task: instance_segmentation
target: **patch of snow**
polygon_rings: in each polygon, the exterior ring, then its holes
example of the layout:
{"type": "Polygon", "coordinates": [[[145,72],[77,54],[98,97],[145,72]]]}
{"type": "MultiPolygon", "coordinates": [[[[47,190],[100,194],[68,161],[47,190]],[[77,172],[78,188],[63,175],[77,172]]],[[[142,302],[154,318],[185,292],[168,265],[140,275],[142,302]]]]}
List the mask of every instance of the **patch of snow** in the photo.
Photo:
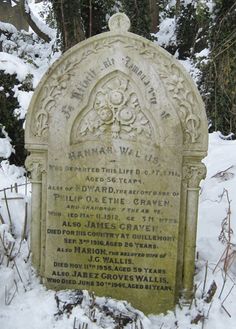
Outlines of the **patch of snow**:
{"type": "Polygon", "coordinates": [[[3,31],[8,32],[14,34],[12,33],[17,33],[17,30],[14,25],[13,25],[9,23],[5,23],[0,21],[0,30],[3,31]]]}
{"type": "Polygon", "coordinates": [[[16,74],[17,78],[19,81],[23,81],[30,72],[34,69],[30,64],[26,64],[23,60],[13,55],[9,54],[5,52],[0,52],[0,70],[2,70],[6,73],[12,74],[10,75],[16,74]]]}
{"type": "Polygon", "coordinates": [[[208,57],[210,52],[211,51],[207,48],[204,49],[200,52],[195,54],[195,55],[197,58],[202,57],[208,57]]]}
{"type": "Polygon", "coordinates": [[[20,107],[20,108],[15,110],[15,114],[19,115],[19,119],[24,119],[32,97],[33,95],[33,91],[26,92],[26,91],[19,90],[18,86],[15,86],[13,90],[15,91],[14,95],[18,100],[20,107]]]}
{"type": "Polygon", "coordinates": [[[190,59],[189,58],[185,60],[179,60],[179,62],[183,65],[186,70],[191,76],[196,84],[197,85],[198,80],[201,75],[201,71],[196,67],[194,62],[190,59]]]}
{"type": "Polygon", "coordinates": [[[215,1],[211,0],[204,0],[204,2],[208,8],[209,12],[212,13],[214,9],[215,5],[215,1]]]}
{"type": "Polygon", "coordinates": [[[4,160],[0,162],[0,190],[2,190],[2,189],[10,186],[14,186],[15,183],[19,184],[23,184],[25,182],[25,178],[24,175],[25,173],[25,169],[21,167],[18,167],[14,165],[10,165],[9,161],[8,160],[4,160]]]}
{"type": "Polygon", "coordinates": [[[171,44],[175,44],[176,40],[175,32],[176,26],[176,22],[175,18],[165,18],[161,23],[159,27],[159,32],[157,32],[155,36],[156,36],[158,44],[162,46],[166,46],[171,44]]]}
{"type": "Polygon", "coordinates": [[[0,130],[1,132],[4,136],[4,138],[0,138],[0,158],[7,159],[9,158],[12,153],[15,153],[15,151],[11,144],[11,140],[6,131],[5,132],[5,127],[0,124],[0,130]]]}
{"type": "Polygon", "coordinates": [[[17,5],[16,1],[13,1],[11,0],[11,7],[13,7],[17,5]]]}
{"type": "Polygon", "coordinates": [[[194,3],[195,5],[196,1],[194,0],[195,1],[191,0],[186,0],[182,1],[185,7],[190,4],[194,3]]]}

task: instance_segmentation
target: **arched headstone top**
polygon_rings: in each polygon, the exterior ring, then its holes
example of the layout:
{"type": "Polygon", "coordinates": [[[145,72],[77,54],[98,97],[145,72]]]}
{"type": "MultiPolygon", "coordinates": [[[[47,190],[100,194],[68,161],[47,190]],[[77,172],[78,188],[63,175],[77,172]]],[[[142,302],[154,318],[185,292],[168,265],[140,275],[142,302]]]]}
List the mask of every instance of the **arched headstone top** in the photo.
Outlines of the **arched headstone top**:
{"type": "Polygon", "coordinates": [[[116,71],[129,76],[136,81],[136,85],[140,90],[139,98],[142,98],[150,114],[150,120],[154,121],[154,125],[159,125],[162,121],[160,129],[161,140],[166,139],[166,130],[170,130],[168,134],[170,142],[176,141],[182,144],[186,152],[196,151],[204,153],[207,148],[206,117],[204,106],[195,84],[180,63],[172,56],[155,44],[128,31],[130,23],[128,18],[125,14],[117,13],[109,19],[109,26],[111,31],[91,38],[75,46],[64,54],[49,70],[44,77],[35,92],[27,115],[26,130],[26,143],[30,148],[42,144],[47,145],[49,129],[51,124],[50,119],[55,115],[60,116],[58,112],[63,113],[68,123],[75,113],[75,108],[81,110],[86,107],[91,92],[95,87],[95,83],[116,71]],[[173,136],[171,141],[171,127],[178,121],[182,126],[182,141],[173,136]],[[151,116],[158,117],[158,122],[151,116]]]}

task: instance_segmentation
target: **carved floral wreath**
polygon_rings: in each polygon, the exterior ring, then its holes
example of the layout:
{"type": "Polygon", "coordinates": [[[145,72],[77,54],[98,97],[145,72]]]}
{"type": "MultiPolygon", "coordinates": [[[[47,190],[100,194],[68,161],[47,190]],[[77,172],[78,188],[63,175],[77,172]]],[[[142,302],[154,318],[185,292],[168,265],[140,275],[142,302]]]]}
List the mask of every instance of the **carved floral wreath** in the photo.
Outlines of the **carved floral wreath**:
{"type": "Polygon", "coordinates": [[[96,94],[92,110],[89,111],[82,121],[76,135],[82,135],[93,134],[96,136],[106,133],[111,133],[112,138],[118,138],[122,137],[134,139],[139,134],[143,134],[146,138],[150,138],[151,134],[151,127],[149,121],[141,110],[138,99],[136,94],[129,85],[129,81],[120,77],[116,77],[109,80],[96,94]]]}

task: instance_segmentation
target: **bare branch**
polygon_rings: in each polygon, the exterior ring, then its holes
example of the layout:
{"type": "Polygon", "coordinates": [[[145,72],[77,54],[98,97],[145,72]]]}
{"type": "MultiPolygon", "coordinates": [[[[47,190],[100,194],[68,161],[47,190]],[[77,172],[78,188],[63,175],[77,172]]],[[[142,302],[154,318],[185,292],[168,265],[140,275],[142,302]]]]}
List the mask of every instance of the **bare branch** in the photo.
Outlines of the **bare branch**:
{"type": "Polygon", "coordinates": [[[19,3],[20,3],[21,11],[24,17],[30,26],[37,35],[45,41],[48,42],[52,41],[51,40],[51,38],[46,32],[42,31],[41,27],[39,27],[35,19],[32,18],[34,17],[28,5],[27,0],[20,0],[19,3]]]}

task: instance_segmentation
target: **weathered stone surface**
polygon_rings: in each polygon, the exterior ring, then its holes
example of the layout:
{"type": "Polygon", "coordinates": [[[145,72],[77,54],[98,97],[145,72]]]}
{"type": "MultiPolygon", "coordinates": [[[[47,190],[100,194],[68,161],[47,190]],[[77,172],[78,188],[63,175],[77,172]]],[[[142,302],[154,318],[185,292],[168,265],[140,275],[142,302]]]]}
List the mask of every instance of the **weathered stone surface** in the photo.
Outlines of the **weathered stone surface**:
{"type": "Polygon", "coordinates": [[[47,287],[55,289],[75,288],[92,290],[97,294],[127,300],[148,314],[162,312],[173,307],[180,293],[184,291],[187,298],[191,296],[193,278],[199,183],[206,171],[200,160],[207,154],[207,121],[202,101],[194,84],[179,63],[166,52],[152,43],[127,31],[130,23],[124,14],[116,14],[111,19],[109,25],[111,31],[89,39],[72,48],[57,61],[43,79],[34,95],[28,114],[26,126],[26,146],[31,154],[27,160],[27,165],[32,174],[33,191],[32,196],[32,242],[33,262],[47,287]]]}

